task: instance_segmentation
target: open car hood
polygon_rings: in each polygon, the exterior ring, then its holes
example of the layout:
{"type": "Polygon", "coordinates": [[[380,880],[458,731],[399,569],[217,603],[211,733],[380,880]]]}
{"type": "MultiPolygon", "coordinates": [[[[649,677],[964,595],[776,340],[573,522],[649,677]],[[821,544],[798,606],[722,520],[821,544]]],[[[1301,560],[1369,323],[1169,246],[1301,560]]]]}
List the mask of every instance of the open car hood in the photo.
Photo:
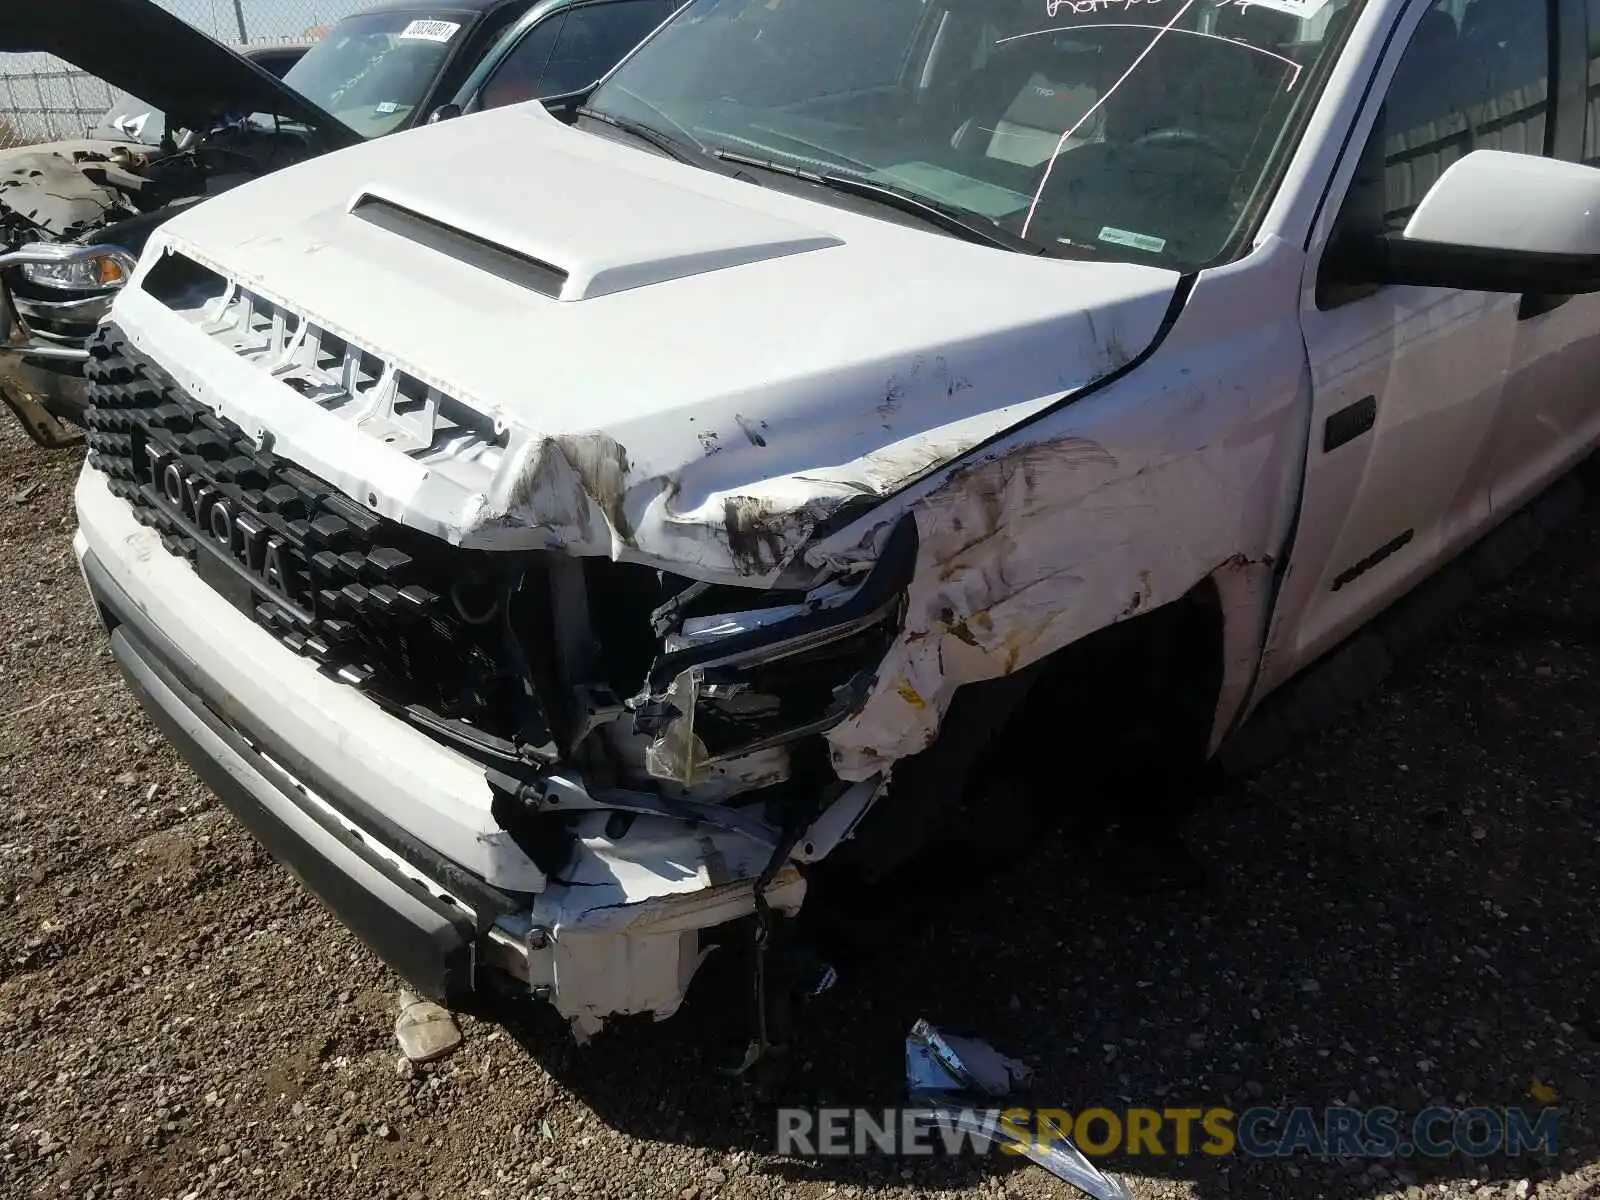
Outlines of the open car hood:
{"type": "Polygon", "coordinates": [[[165,111],[171,124],[200,129],[226,115],[261,111],[308,126],[335,146],[358,143],[361,136],[267,72],[149,0],[4,0],[5,12],[0,21],[0,52],[48,52],[165,111]]]}

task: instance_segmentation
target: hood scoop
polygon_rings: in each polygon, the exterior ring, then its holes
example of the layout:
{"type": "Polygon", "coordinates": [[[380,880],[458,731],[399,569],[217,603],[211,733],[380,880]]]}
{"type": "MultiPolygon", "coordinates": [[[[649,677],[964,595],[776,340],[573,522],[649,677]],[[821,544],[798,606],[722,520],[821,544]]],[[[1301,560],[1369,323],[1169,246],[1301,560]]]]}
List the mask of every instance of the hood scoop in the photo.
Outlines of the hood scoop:
{"type": "Polygon", "coordinates": [[[369,193],[363,193],[350,208],[352,215],[388,232],[551,299],[562,299],[571,273],[552,264],[484,238],[464,232],[438,220],[369,193]]]}
{"type": "Polygon", "coordinates": [[[496,180],[494,188],[483,189],[472,170],[451,171],[448,164],[362,190],[348,207],[350,217],[558,302],[577,302],[844,244],[840,237],[701,192],[690,177],[682,185],[606,162],[547,149],[538,158],[539,171],[496,180]]]}

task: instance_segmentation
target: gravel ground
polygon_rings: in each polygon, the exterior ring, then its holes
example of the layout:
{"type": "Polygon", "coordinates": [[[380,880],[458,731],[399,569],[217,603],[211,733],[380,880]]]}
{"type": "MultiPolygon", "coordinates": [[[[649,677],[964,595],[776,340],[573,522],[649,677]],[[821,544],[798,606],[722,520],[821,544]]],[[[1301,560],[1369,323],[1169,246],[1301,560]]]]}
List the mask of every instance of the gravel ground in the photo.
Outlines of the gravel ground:
{"type": "Polygon", "coordinates": [[[1564,1109],[1560,1160],[1384,1164],[1193,1157],[1123,1161],[1136,1197],[1600,1196],[1600,1010],[1595,723],[1600,717],[1600,506],[1591,505],[1514,586],[1482,600],[1358,715],[1283,764],[1207,802],[1193,829],[1212,879],[1201,893],[1127,900],[1092,890],[1068,845],[1047,848],[973,899],[930,909],[924,935],[848,976],[793,1050],[750,1084],[719,1076],[704,1046],[730,1049],[728,1012],[704,993],[665,1026],[622,1028],[580,1051],[547,1015],[506,1012],[462,1019],[465,1046],[444,1062],[416,1070],[396,1060],[396,979],[260,851],[164,745],[118,682],[69,556],[76,452],[38,452],[7,421],[0,443],[0,874],[0,1197],[585,1197],[1062,1196],[1077,1194],[1036,1168],[1000,1160],[806,1163],[771,1156],[775,1104],[896,1103],[905,1029],[916,1016],[982,1035],[1036,1067],[1041,1104],[1200,1104],[1527,1105],[1532,1084],[1554,1088],[1564,1109]]]}

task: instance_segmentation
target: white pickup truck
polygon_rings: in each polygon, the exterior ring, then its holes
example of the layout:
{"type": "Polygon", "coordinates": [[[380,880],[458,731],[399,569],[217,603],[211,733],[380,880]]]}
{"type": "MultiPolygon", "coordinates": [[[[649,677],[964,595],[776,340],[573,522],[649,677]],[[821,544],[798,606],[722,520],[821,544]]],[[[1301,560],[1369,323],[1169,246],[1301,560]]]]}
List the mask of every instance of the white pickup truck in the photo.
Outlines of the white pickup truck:
{"type": "Polygon", "coordinates": [[[1557,0],[692,0],[599,84],[570,123],[523,105],[384,138],[273,174],[180,215],[157,232],[93,346],[90,460],[77,491],[79,558],[123,669],[157,721],[255,833],[414,984],[444,997],[509,976],[590,1034],[616,1014],[674,1012],[709,944],[753,923],[763,946],[803,907],[870,881],[890,906],[899,872],[942,826],[1019,842],[1013,807],[984,806],[996,751],[1041,759],[1040,810],[1151,817],[1209,761],[1246,761],[1370,687],[1433,609],[1515,561],[1570,499],[1562,480],[1600,433],[1600,190],[1586,4],[1557,0]]]}

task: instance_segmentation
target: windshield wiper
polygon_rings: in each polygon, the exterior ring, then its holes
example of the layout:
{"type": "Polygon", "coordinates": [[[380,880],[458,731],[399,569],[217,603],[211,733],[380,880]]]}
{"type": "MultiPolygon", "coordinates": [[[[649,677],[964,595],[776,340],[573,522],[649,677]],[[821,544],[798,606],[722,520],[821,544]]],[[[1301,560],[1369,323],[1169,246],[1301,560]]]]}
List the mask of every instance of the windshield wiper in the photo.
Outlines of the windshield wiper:
{"type": "Polygon", "coordinates": [[[730,171],[719,162],[717,157],[698,145],[682,141],[648,124],[581,105],[576,111],[578,116],[586,117],[621,131],[657,149],[678,162],[729,175],[742,175],[742,173],[730,171]]]}
{"type": "Polygon", "coordinates": [[[922,219],[968,241],[1024,254],[1041,255],[1049,253],[1049,248],[1012,233],[995,224],[973,219],[962,210],[893,186],[855,175],[833,172],[817,172],[735,151],[718,148],[708,151],[710,155],[725,162],[742,165],[810,182],[842,193],[869,200],[922,219]]]}

